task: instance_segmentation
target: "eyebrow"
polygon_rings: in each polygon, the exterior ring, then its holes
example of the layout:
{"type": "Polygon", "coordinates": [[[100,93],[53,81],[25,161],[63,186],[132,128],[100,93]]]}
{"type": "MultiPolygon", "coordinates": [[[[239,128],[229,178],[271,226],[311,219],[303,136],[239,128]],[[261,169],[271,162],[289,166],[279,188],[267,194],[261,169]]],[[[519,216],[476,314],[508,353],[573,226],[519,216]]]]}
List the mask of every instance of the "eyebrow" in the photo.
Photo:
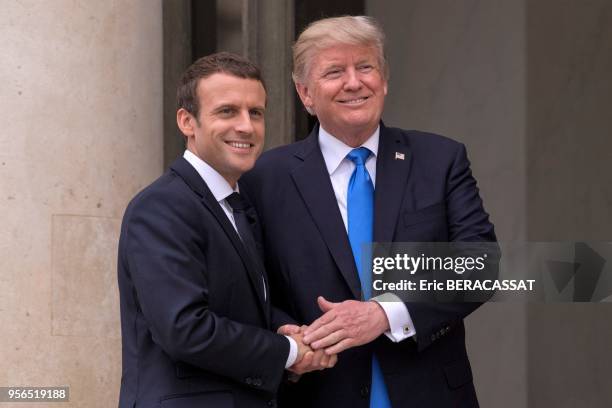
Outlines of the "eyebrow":
{"type": "Polygon", "coordinates": [[[343,69],[343,64],[333,63],[332,64],[324,66],[322,68],[320,72],[321,74],[325,74],[327,72],[331,70],[338,69],[343,69]]]}
{"type": "Polygon", "coordinates": [[[214,112],[224,109],[229,108],[235,109],[239,107],[238,106],[234,104],[230,103],[221,103],[221,104],[214,106],[212,110],[214,112]]]}
{"type": "MultiPolygon", "coordinates": [[[[331,61],[328,65],[324,65],[322,68],[322,72],[325,72],[330,70],[339,68],[340,69],[344,68],[344,64],[333,61],[331,61]]],[[[354,65],[360,65],[366,63],[374,65],[376,64],[376,59],[373,57],[366,57],[364,58],[356,61],[354,65]]]]}
{"type": "Polygon", "coordinates": [[[378,63],[377,62],[377,58],[374,56],[370,56],[357,60],[355,64],[357,65],[365,63],[374,64],[378,63]]]}
{"type": "MultiPolygon", "coordinates": [[[[239,110],[241,106],[231,103],[227,102],[229,103],[221,103],[220,105],[213,107],[212,112],[217,112],[221,110],[229,108],[239,110]]],[[[249,110],[255,109],[265,111],[266,107],[261,105],[258,105],[254,106],[248,107],[249,110]]]]}

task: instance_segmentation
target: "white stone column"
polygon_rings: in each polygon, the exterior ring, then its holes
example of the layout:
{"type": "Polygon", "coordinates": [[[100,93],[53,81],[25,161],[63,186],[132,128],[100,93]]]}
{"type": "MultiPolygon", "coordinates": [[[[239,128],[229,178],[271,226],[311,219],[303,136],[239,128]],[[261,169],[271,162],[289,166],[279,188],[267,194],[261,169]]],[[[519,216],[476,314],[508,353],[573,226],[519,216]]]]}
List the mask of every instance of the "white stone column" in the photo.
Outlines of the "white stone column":
{"type": "Polygon", "coordinates": [[[70,407],[116,407],[121,371],[119,312],[116,278],[116,253],[120,221],[126,204],[135,193],[159,175],[162,169],[162,9],[160,0],[68,1],[3,0],[0,4],[0,129],[0,212],[2,219],[0,238],[0,362],[0,386],[70,386],[70,407]]]}

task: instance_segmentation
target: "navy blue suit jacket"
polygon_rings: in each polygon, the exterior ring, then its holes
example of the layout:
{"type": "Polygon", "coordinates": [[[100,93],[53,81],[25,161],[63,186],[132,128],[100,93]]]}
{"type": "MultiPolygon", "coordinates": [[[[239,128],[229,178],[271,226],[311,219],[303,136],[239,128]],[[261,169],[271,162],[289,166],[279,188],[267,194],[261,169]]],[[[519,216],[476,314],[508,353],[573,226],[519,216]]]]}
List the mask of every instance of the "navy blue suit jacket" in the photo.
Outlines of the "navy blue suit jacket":
{"type": "MultiPolygon", "coordinates": [[[[322,315],[315,299],[321,295],[334,302],[361,298],[360,284],[346,232],[318,142],[318,126],[307,139],[263,153],[253,170],[240,179],[241,191],[247,192],[259,215],[264,245],[266,265],[274,303],[300,324],[309,324],[322,315]]],[[[466,351],[463,319],[477,307],[479,303],[407,303],[418,337],[394,344],[383,335],[370,344],[341,352],[336,368],[304,375],[297,384],[284,387],[279,397],[280,402],[292,407],[368,407],[372,352],[378,356],[393,407],[470,407],[478,406],[466,351]]],[[[441,136],[386,127],[381,123],[376,175],[374,241],[384,242],[495,241],[494,229],[484,209],[462,144],[441,136]],[[404,160],[396,159],[396,153],[404,154],[404,160]]]]}
{"type": "Polygon", "coordinates": [[[284,337],[269,331],[271,315],[270,303],[264,300],[261,269],[250,259],[234,228],[201,177],[185,159],[181,158],[173,163],[170,170],[136,196],[129,205],[124,216],[119,247],[118,274],[120,294],[123,366],[119,407],[266,407],[274,405],[275,393],[281,381],[289,349],[289,342],[284,337]]]}

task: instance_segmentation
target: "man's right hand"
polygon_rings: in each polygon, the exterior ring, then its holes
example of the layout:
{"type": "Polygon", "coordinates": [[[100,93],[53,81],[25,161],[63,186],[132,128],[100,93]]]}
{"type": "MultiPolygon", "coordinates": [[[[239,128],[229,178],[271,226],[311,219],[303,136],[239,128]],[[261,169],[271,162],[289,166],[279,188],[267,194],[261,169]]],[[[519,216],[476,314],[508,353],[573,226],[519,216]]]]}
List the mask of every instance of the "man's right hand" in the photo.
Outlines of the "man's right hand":
{"type": "Polygon", "coordinates": [[[296,342],[298,346],[298,355],[295,362],[288,370],[296,374],[301,375],[308,372],[316,370],[321,370],[334,367],[337,361],[337,355],[328,355],[322,350],[313,351],[309,346],[303,343],[302,339],[303,335],[303,331],[307,326],[300,327],[296,325],[284,325],[278,329],[278,333],[292,337],[296,342]]]}

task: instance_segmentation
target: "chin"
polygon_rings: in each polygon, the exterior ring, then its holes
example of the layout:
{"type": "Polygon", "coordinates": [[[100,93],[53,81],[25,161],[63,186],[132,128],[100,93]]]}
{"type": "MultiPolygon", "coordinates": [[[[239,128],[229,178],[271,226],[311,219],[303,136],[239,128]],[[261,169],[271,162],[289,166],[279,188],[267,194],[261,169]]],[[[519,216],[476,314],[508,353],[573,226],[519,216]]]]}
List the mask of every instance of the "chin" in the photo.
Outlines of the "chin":
{"type": "Polygon", "coordinates": [[[241,174],[245,173],[249,171],[253,168],[255,164],[255,160],[254,160],[247,162],[239,164],[241,165],[236,166],[236,168],[241,174]]]}
{"type": "Polygon", "coordinates": [[[347,129],[361,129],[366,128],[371,126],[372,122],[368,120],[364,120],[355,119],[347,121],[346,122],[342,124],[342,128],[347,129]]]}

